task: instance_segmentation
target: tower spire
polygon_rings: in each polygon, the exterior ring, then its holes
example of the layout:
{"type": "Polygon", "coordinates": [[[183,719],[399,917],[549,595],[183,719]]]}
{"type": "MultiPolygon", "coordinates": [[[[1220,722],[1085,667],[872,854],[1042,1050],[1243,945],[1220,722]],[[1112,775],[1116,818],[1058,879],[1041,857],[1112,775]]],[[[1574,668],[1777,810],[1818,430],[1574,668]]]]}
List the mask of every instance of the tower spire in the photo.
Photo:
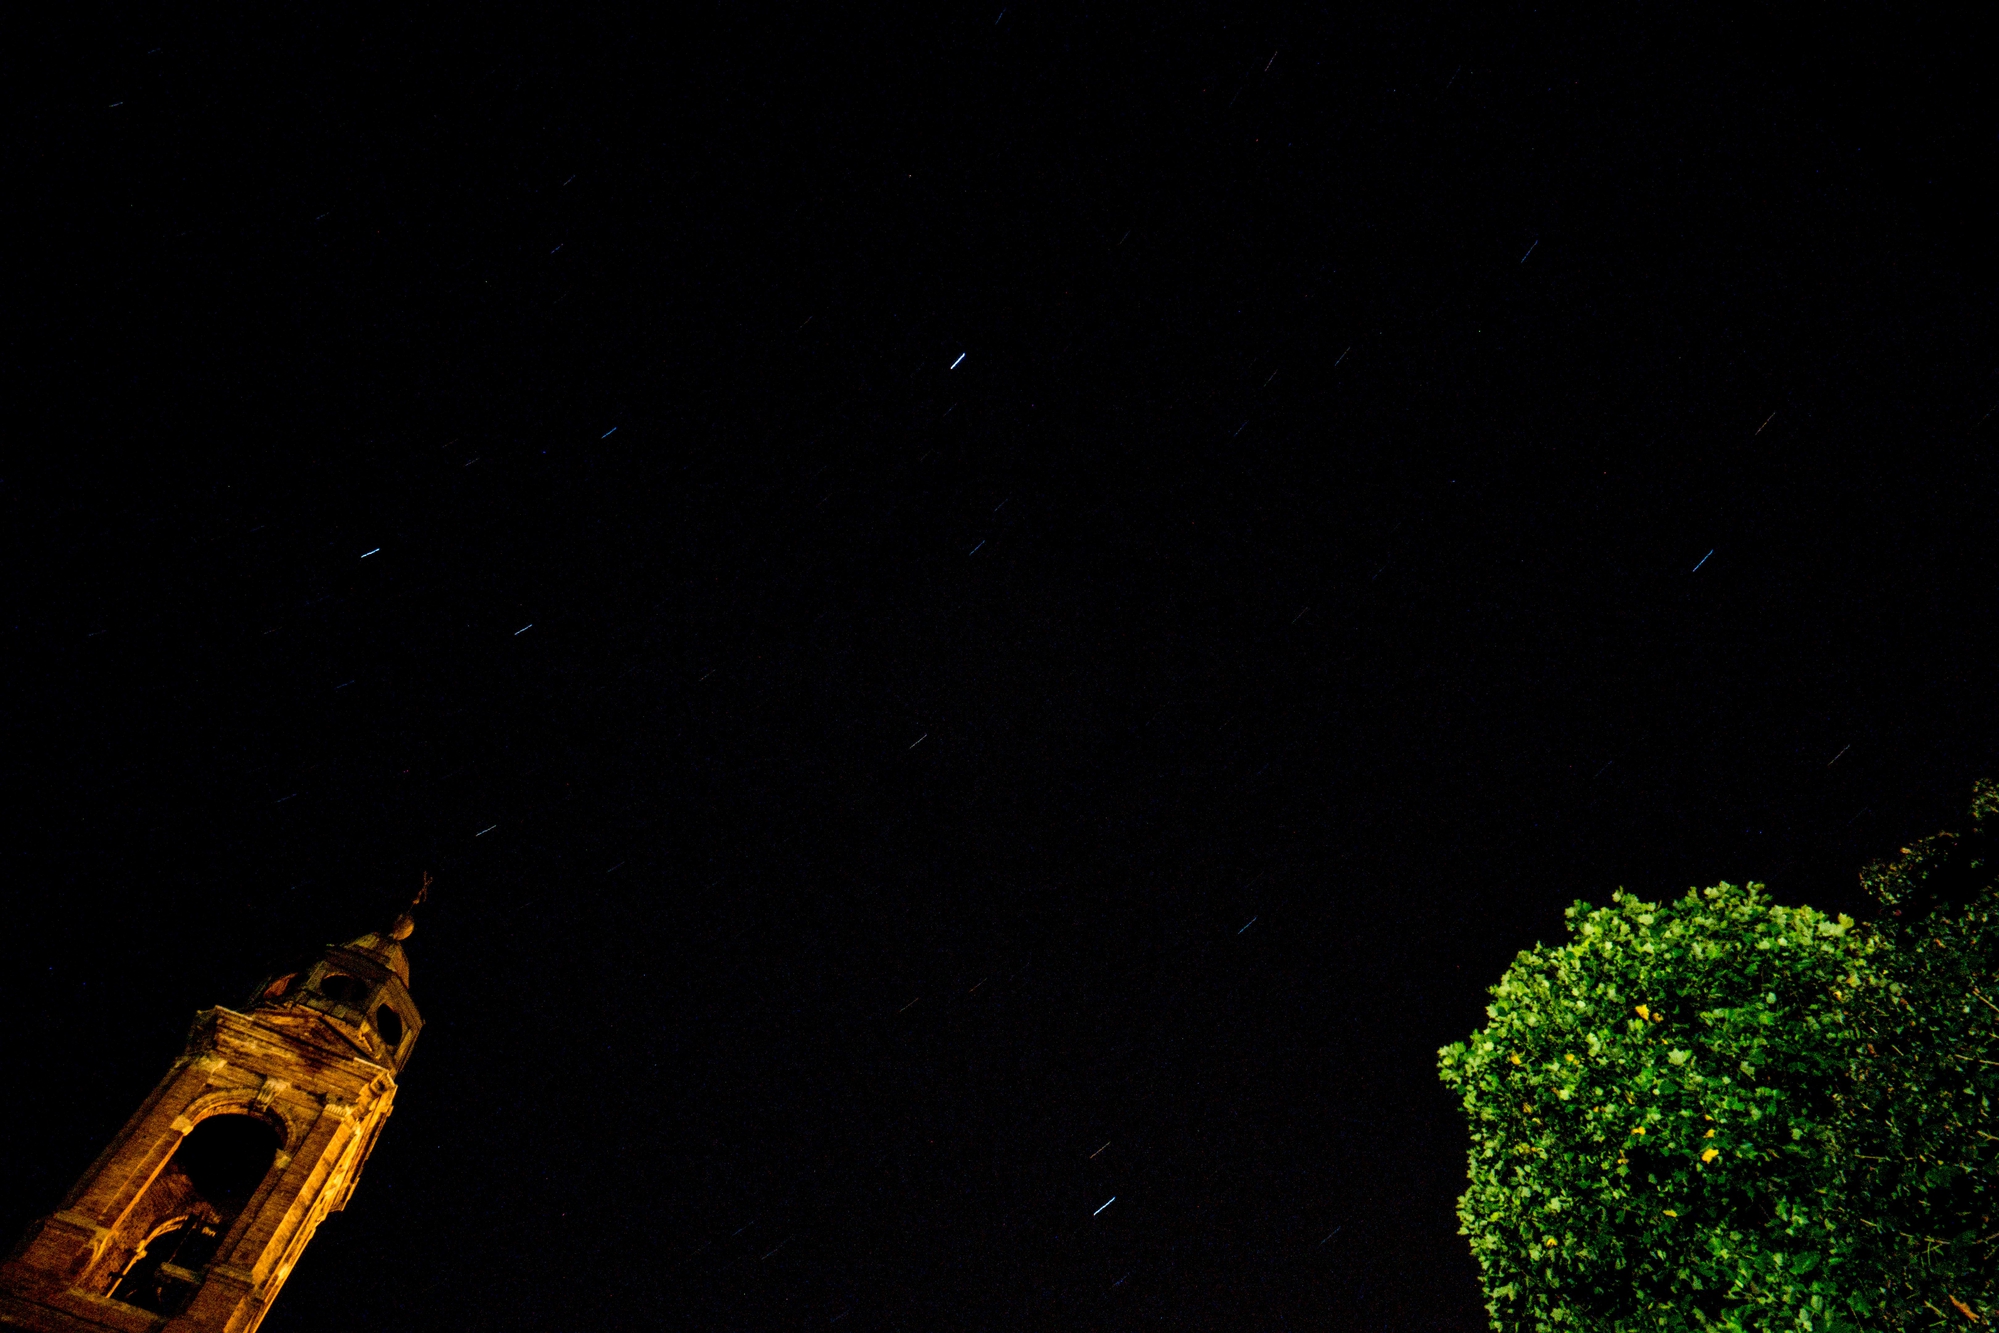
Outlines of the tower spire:
{"type": "Polygon", "coordinates": [[[407,939],[414,931],[414,910],[425,902],[434,881],[428,871],[423,871],[421,877],[420,887],[408,905],[397,917],[390,927],[388,933],[394,940],[401,941],[407,939]]]}

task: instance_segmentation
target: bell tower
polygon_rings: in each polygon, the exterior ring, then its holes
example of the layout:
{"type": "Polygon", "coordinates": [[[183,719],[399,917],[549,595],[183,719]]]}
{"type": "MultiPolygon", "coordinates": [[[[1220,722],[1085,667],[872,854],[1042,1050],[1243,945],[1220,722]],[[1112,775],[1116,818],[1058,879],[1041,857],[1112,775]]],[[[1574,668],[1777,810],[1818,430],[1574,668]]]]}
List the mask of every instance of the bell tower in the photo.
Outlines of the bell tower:
{"type": "Polygon", "coordinates": [[[184,1052],[52,1214],[37,1220],[0,1267],[0,1328],[55,1333],[248,1333],[256,1329],[323,1218],[343,1208],[392,1108],[398,1079],[423,1024],[410,995],[405,941],[414,929],[408,909],[388,929],[327,947],[307,966],[265,979],[240,1011],[219,1006],[197,1013],[184,1052]]]}

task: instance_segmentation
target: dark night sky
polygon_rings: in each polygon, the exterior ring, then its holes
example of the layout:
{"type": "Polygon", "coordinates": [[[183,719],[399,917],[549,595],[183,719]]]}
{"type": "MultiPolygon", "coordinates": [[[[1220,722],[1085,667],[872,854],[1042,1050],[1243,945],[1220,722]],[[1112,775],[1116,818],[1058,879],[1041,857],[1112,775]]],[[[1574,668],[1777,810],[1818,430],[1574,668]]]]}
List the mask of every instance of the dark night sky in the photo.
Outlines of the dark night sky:
{"type": "Polygon", "coordinates": [[[428,868],[438,881],[411,948],[427,1029],[353,1207],[323,1228],[265,1329],[1480,1329],[1476,1276],[1453,1217],[1465,1140],[1433,1053],[1482,1022],[1483,989],[1575,899],[1761,878],[1784,900],[1859,911],[1858,867],[1957,818],[1974,777],[1999,773],[1994,690],[1994,114],[1967,35],[1849,8],[1775,36],[1709,9],[1338,11],[1155,10],[1143,20],[995,0],[981,10],[829,6],[480,14],[478,25],[256,6],[213,18],[81,7],[9,44],[6,534],[6,997],[17,1089],[0,1178],[6,1232],[49,1209],[169,1063],[196,1008],[239,1003],[270,960],[376,925],[428,868]]]}

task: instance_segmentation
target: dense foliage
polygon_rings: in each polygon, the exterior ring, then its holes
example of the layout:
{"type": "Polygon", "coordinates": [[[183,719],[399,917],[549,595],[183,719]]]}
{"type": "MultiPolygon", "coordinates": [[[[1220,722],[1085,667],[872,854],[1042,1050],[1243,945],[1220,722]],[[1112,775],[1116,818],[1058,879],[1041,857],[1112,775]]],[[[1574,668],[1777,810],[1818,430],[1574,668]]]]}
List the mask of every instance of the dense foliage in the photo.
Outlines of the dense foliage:
{"type": "Polygon", "coordinates": [[[1999,866],[1992,861],[1992,835],[1999,830],[1999,784],[1981,782],[1974,795],[1970,832],[1923,839],[1890,864],[1870,868],[1862,880],[1882,907],[1880,935],[1892,945],[1889,986],[1868,1016],[1864,1059],[1857,1061],[1841,1186],[1857,1230],[1871,1234],[1880,1271],[1881,1326],[1914,1328],[1944,1324],[1967,1327],[1966,1310],[1988,1324],[1999,1318],[1999,1068],[1999,866]]]}
{"type": "Polygon", "coordinates": [[[1619,893],[1609,908],[1571,907],[1569,941],[1523,952],[1494,989],[1485,1029],[1440,1053],[1443,1081],[1461,1095],[1473,1136],[1469,1189],[1459,1203],[1497,1330],[1853,1329],[1970,1326],[1995,1314],[1994,1101],[1999,1094],[1999,1011],[1992,981],[1999,956],[1995,889],[1983,826],[1999,808],[1999,787],[1979,784],[1970,835],[1939,834],[1863,877],[1884,911],[1878,926],[1774,904],[1759,885],[1718,885],[1660,905],[1619,893]]]}

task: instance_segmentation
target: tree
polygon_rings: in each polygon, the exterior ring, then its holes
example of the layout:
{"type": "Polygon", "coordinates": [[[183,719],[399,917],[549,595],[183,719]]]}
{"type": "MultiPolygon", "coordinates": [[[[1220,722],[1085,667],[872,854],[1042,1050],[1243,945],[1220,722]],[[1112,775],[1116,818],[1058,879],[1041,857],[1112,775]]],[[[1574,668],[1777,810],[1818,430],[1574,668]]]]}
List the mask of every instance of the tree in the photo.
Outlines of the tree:
{"type": "Polygon", "coordinates": [[[1993,1008],[1995,889],[1983,824],[1999,807],[1999,787],[1978,785],[1970,836],[1941,834],[1862,876],[1884,911],[1878,926],[1774,903],[1759,884],[1722,884],[1658,905],[1618,892],[1609,908],[1571,907],[1567,942],[1522,952],[1495,988],[1485,1029],[1439,1053],[1442,1080],[1461,1096],[1472,1134],[1470,1185],[1459,1206],[1497,1330],[1855,1329],[1983,1322],[1994,1314],[1993,1102],[1999,1099],[1999,1008],[1993,1008]]]}
{"type": "Polygon", "coordinates": [[[1862,1057],[1856,1061],[1841,1185],[1857,1230],[1870,1234],[1880,1275],[1880,1324],[1896,1329],[1993,1322],[1999,1313],[1999,1094],[1999,872],[1992,846],[1999,824],[1999,785],[1986,780],[1975,787],[1968,833],[1943,832],[1901,850],[1900,859],[1864,871],[1863,882],[1882,909],[1879,932],[1888,945],[1888,983],[1866,1016],[1862,1057]]]}

